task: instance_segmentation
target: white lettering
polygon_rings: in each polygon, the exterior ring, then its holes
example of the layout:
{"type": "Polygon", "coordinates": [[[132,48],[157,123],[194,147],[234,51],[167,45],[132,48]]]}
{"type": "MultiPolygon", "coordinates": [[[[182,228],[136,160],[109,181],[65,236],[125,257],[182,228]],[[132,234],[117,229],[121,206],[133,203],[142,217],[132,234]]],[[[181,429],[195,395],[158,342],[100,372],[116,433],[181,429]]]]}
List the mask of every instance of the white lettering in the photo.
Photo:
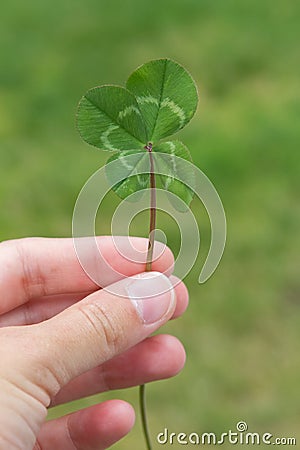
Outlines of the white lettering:
{"type": "Polygon", "coordinates": [[[168,429],[166,428],[165,427],[164,432],[162,432],[157,435],[157,439],[158,443],[163,445],[167,443],[168,441],[168,429]]]}

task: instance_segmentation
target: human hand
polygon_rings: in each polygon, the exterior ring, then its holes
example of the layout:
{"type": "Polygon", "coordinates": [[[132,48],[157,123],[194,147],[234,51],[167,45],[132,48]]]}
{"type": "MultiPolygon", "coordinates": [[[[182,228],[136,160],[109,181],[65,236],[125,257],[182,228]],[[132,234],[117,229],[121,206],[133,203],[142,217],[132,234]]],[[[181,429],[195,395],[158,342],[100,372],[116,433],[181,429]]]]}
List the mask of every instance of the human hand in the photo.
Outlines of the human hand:
{"type": "MultiPolygon", "coordinates": [[[[122,296],[114,295],[110,290],[100,289],[84,272],[76,256],[72,239],[51,239],[33,238],[2,242],[0,246],[0,287],[1,291],[0,310],[0,400],[0,449],[45,450],[106,449],[129,432],[134,422],[134,411],[130,405],[120,400],[112,400],[45,423],[48,407],[111,389],[119,389],[173,376],[184,366],[185,354],[182,346],[176,338],[166,335],[148,336],[168,320],[183,314],[188,302],[188,295],[184,284],[171,275],[173,260],[171,252],[167,249],[153,262],[153,273],[143,273],[145,265],[131,261],[119,254],[115,248],[111,237],[97,238],[104,260],[119,272],[119,276],[104,263],[101,273],[104,286],[117,286],[122,296]],[[128,297],[153,294],[153,276],[157,291],[165,292],[145,300],[131,301],[128,297]]],[[[132,238],[135,248],[146,250],[148,240],[142,238],[132,238]]]]}

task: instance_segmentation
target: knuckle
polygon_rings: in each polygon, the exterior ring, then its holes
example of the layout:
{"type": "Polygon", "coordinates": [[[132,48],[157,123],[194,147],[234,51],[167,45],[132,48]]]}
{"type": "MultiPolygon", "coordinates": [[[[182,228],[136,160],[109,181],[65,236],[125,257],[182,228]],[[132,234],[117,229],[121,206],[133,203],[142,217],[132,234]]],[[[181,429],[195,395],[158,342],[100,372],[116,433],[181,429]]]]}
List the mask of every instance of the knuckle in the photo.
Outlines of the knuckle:
{"type": "Polygon", "coordinates": [[[40,239],[38,238],[22,238],[24,239],[15,240],[14,245],[18,260],[21,267],[19,281],[27,301],[36,296],[48,294],[45,290],[45,280],[40,266],[36,263],[35,258],[32,257],[31,251],[32,243],[40,239]]]}
{"type": "Polygon", "coordinates": [[[100,342],[102,350],[105,354],[117,353],[123,339],[123,334],[121,326],[118,324],[118,320],[115,320],[114,316],[111,310],[109,311],[105,305],[97,303],[84,303],[79,308],[80,313],[84,316],[85,321],[87,321],[93,333],[100,342]]]}

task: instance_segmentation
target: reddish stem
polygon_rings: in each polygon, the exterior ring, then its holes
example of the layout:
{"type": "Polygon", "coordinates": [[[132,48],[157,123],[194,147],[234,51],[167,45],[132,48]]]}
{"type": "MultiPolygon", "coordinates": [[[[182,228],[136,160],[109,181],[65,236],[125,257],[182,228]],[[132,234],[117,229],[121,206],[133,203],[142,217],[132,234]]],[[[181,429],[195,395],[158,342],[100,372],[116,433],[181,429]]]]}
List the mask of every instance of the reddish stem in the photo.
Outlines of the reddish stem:
{"type": "MultiPolygon", "coordinates": [[[[150,163],[150,186],[151,190],[150,199],[150,213],[149,236],[148,249],[147,253],[146,266],[146,271],[152,271],[152,264],[154,245],[154,231],[156,227],[156,184],[154,166],[154,160],[152,152],[152,143],[148,143],[145,147],[149,155],[150,163]]],[[[151,450],[152,448],[149,430],[148,428],[146,410],[146,406],[145,385],[141,385],[139,393],[140,407],[143,431],[145,439],[147,450],[151,450]]]]}
{"type": "Polygon", "coordinates": [[[146,263],[146,271],[151,271],[152,267],[152,263],[154,246],[154,231],[156,227],[156,184],[154,168],[154,160],[152,150],[152,144],[150,143],[144,148],[149,152],[150,166],[150,186],[151,190],[150,199],[150,216],[149,235],[149,239],[147,256],[146,263]]]}

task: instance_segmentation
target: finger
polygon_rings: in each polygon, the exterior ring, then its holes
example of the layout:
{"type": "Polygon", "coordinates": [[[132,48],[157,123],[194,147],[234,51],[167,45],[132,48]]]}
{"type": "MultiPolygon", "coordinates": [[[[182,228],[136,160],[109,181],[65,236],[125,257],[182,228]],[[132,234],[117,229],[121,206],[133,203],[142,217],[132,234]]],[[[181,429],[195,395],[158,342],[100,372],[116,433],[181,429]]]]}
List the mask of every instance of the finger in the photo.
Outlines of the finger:
{"type": "Polygon", "coordinates": [[[183,367],[185,362],[185,352],[181,343],[175,337],[168,335],[155,335],[145,340],[126,352],[80,376],[73,380],[65,386],[53,400],[51,406],[53,406],[106,391],[108,390],[121,389],[147,383],[153,381],[172,377],[179,373],[183,367]]]}
{"type": "MultiPolygon", "coordinates": [[[[71,294],[66,294],[47,296],[31,300],[15,309],[0,316],[0,327],[11,326],[29,325],[42,322],[58,314],[70,306],[88,296],[92,292],[85,292],[87,293],[71,294]]],[[[177,318],[183,314],[188,305],[188,292],[186,287],[180,279],[172,275],[170,279],[174,287],[177,301],[175,310],[172,319],[177,318]]]]}
{"type": "Polygon", "coordinates": [[[177,301],[175,310],[172,319],[175,319],[181,316],[186,310],[188,306],[189,300],[189,295],[188,290],[186,286],[177,276],[171,275],[170,278],[169,278],[175,290],[176,296],[177,301]]]}
{"type": "Polygon", "coordinates": [[[63,417],[48,422],[43,425],[38,437],[34,450],[52,450],[56,448],[66,450],[84,449],[87,450],[100,450],[107,449],[122,438],[130,431],[134,424],[135,416],[133,408],[127,403],[119,400],[110,400],[98,405],[93,406],[63,417]]]}
{"type": "Polygon", "coordinates": [[[18,307],[0,316],[0,328],[10,326],[19,326],[35,324],[45,321],[61,312],[91,294],[93,292],[85,292],[87,293],[62,294],[46,296],[39,298],[33,299],[18,307]]]}
{"type": "MultiPolygon", "coordinates": [[[[24,303],[33,298],[49,295],[68,293],[76,293],[96,290],[99,286],[92,281],[83,269],[78,259],[72,239],[27,238],[18,240],[4,242],[0,243],[0,265],[2,269],[0,280],[0,285],[3,295],[0,306],[0,315],[24,303]]],[[[128,241],[127,236],[119,237],[104,236],[97,238],[97,244],[100,252],[95,253],[95,248],[89,245],[91,238],[83,238],[82,242],[86,247],[85,262],[99,274],[102,287],[113,283],[124,277],[143,272],[145,268],[146,252],[149,240],[142,238],[130,238],[131,247],[121,244],[128,241]],[[122,255],[118,247],[122,247],[122,255]]],[[[154,255],[153,270],[162,272],[170,275],[173,268],[173,257],[171,251],[161,243],[156,242],[154,248],[154,255]]]]}
{"type": "Polygon", "coordinates": [[[95,292],[51,319],[40,324],[26,327],[4,327],[6,339],[6,349],[11,345],[13,350],[18,344],[19,352],[18,359],[12,357],[11,366],[29,374],[33,386],[42,386],[49,396],[49,401],[65,385],[72,379],[123,352],[140,342],[171,318],[174,313],[176,301],[175,294],[172,284],[166,276],[157,272],[148,272],[124,279],[112,285],[105,289],[95,292]],[[16,343],[16,329],[21,337],[16,343]]]}

